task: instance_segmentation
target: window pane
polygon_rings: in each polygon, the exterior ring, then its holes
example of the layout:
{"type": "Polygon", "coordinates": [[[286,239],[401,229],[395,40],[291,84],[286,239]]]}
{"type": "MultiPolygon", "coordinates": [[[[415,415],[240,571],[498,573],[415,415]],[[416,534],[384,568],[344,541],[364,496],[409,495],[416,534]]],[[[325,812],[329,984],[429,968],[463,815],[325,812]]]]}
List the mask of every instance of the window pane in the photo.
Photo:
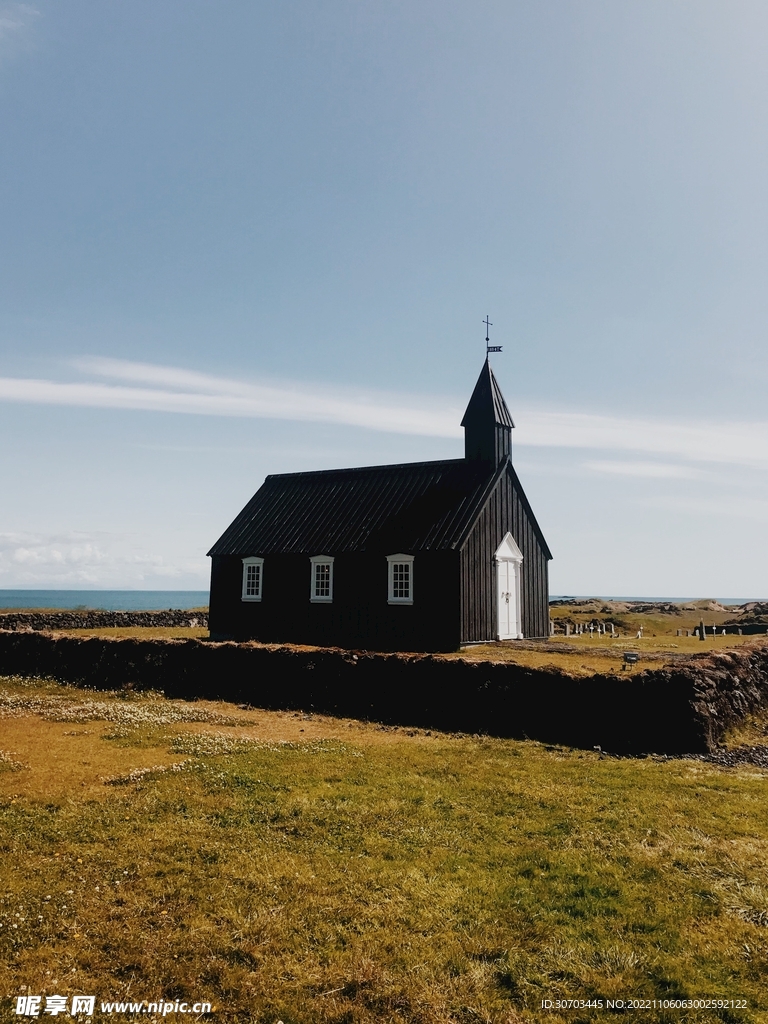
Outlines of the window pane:
{"type": "Polygon", "coordinates": [[[392,563],[393,581],[393,599],[410,599],[410,563],[392,563]]]}
{"type": "Polygon", "coordinates": [[[246,566],[246,588],[245,592],[247,597],[260,597],[260,586],[261,566],[257,564],[250,564],[246,566]]]}
{"type": "Polygon", "coordinates": [[[331,596],[331,563],[315,563],[314,596],[318,598],[327,597],[331,596]]]}

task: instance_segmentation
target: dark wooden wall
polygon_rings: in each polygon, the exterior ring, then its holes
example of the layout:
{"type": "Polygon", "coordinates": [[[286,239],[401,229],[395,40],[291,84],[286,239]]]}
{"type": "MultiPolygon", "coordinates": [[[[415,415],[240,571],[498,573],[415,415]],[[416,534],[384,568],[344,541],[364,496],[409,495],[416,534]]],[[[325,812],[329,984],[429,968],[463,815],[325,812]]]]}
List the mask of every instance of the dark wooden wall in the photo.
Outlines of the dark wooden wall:
{"type": "Polygon", "coordinates": [[[215,556],[212,561],[209,624],[212,635],[240,640],[253,639],[269,643],[293,643],[375,650],[454,651],[460,644],[459,557],[455,551],[414,552],[414,605],[388,605],[387,600],[387,562],[384,553],[361,553],[335,555],[332,604],[310,602],[310,563],[308,555],[265,554],[262,602],[241,601],[242,560],[234,556],[215,556]]]}
{"type": "Polygon", "coordinates": [[[209,626],[214,637],[277,643],[292,643],[374,650],[427,651],[455,650],[461,642],[496,640],[497,625],[495,552],[508,530],[522,551],[521,590],[521,619],[525,638],[544,637],[549,635],[548,554],[511,463],[496,484],[461,551],[415,551],[413,606],[387,604],[387,564],[385,552],[336,553],[334,565],[334,601],[330,604],[310,602],[310,555],[249,553],[265,557],[262,602],[242,602],[242,559],[237,556],[214,556],[212,562],[209,626]]]}
{"type": "Polygon", "coordinates": [[[461,642],[495,640],[497,635],[496,580],[495,553],[507,532],[511,533],[523,555],[521,578],[521,616],[523,635],[528,638],[549,636],[548,558],[537,532],[517,478],[510,466],[510,470],[502,475],[461,551],[461,642]]]}

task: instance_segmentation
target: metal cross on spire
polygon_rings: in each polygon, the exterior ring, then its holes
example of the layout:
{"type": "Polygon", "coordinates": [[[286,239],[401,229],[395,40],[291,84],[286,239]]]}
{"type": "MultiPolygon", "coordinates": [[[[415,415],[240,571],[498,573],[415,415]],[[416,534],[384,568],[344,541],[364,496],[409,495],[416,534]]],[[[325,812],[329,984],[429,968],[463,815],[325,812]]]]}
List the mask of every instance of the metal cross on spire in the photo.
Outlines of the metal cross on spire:
{"type": "Polygon", "coordinates": [[[489,328],[494,325],[489,320],[488,314],[483,322],[486,326],[486,353],[487,355],[493,352],[502,352],[502,346],[491,346],[489,343],[489,328]]]}

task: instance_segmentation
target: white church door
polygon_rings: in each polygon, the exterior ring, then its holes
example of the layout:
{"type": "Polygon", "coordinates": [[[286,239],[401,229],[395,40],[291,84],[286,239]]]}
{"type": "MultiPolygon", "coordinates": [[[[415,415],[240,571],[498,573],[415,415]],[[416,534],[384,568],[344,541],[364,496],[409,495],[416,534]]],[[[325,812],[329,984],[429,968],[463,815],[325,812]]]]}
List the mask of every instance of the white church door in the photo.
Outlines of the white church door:
{"type": "Polygon", "coordinates": [[[498,639],[521,639],[523,635],[521,625],[520,581],[523,556],[511,534],[507,533],[495,554],[497,591],[498,639]]]}

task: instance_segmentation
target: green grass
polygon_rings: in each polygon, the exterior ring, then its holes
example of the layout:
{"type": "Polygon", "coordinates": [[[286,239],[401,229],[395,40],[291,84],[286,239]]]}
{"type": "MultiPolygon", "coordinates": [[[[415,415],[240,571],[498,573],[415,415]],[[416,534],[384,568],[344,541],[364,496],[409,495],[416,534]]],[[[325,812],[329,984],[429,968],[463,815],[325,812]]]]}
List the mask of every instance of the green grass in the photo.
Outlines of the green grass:
{"type": "MultiPolygon", "coordinates": [[[[14,997],[25,984],[32,993],[95,993],[103,999],[199,998],[213,1001],[216,1019],[238,1022],[326,1022],[335,1024],[616,1020],[616,1013],[603,1009],[544,1011],[542,999],[746,998],[748,1010],[632,1011],[631,1021],[759,1021],[768,1013],[768,865],[766,861],[768,777],[756,770],[724,771],[694,761],[619,760],[527,742],[363,732],[346,742],[328,737],[295,743],[241,738],[234,726],[210,736],[166,730],[164,742],[177,768],[164,765],[90,799],[75,793],[49,800],[23,795],[23,769],[6,778],[0,813],[0,992],[14,997]]],[[[130,753],[160,742],[151,722],[134,722],[130,753]]],[[[125,757],[125,740],[93,740],[125,757]]]]}

